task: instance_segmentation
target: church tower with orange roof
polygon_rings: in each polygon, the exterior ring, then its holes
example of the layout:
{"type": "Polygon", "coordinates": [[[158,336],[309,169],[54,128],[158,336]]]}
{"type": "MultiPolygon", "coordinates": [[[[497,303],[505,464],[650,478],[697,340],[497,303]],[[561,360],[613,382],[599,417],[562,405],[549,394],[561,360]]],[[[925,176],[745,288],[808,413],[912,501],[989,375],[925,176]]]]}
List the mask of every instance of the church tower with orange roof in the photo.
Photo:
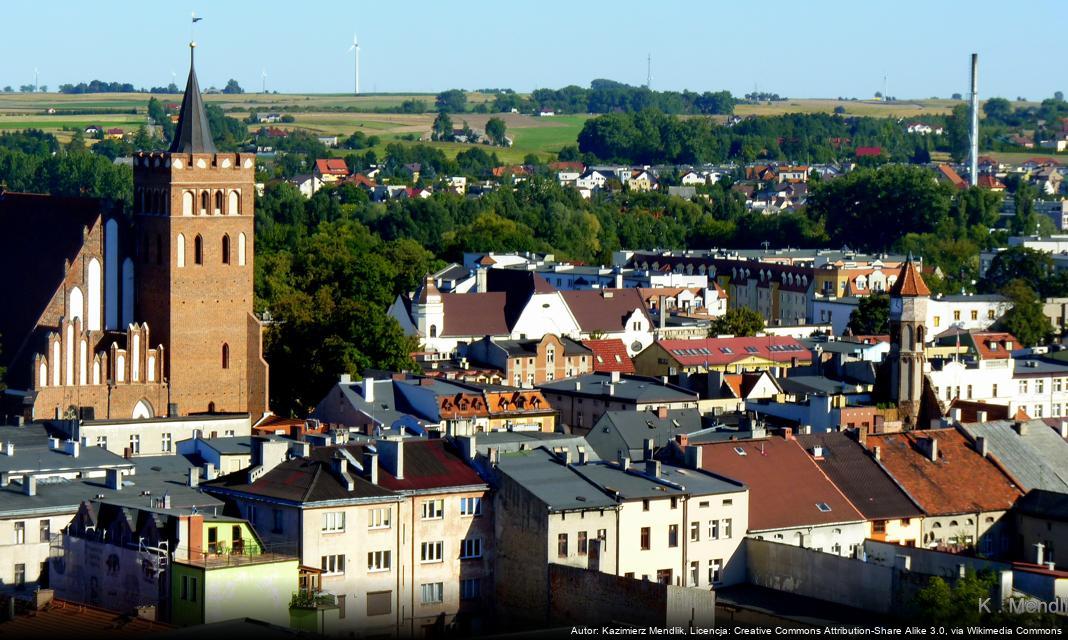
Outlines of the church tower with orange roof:
{"type": "Polygon", "coordinates": [[[889,326],[891,341],[891,350],[888,356],[891,370],[890,396],[897,404],[902,417],[905,429],[916,429],[921,406],[925,365],[926,319],[930,291],[923,279],[920,270],[910,253],[890,291],[890,307],[889,326]]]}

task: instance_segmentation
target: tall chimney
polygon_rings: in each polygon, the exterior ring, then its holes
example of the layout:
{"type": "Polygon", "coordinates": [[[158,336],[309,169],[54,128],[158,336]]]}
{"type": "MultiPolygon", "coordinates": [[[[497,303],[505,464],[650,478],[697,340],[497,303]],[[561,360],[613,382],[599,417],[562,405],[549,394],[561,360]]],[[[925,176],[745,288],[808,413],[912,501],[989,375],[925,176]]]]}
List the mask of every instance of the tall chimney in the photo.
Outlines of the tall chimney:
{"type": "Polygon", "coordinates": [[[971,57],[971,114],[969,157],[969,184],[976,187],[978,183],[979,126],[979,104],[977,84],[978,64],[978,53],[973,53],[971,57]]]}
{"type": "Polygon", "coordinates": [[[368,403],[372,403],[375,401],[374,392],[374,385],[375,381],[373,377],[365,377],[363,383],[364,400],[368,403]]]}

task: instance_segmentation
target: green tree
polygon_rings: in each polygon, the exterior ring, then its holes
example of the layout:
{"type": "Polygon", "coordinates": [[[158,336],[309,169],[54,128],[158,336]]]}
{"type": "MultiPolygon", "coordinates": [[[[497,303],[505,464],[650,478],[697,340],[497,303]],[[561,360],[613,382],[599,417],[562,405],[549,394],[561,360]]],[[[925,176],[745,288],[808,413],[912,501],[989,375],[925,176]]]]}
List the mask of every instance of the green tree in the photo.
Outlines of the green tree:
{"type": "Polygon", "coordinates": [[[946,135],[950,154],[954,161],[961,162],[967,157],[969,148],[970,114],[969,106],[965,104],[959,104],[954,107],[951,114],[947,119],[946,135]]]}
{"type": "Polygon", "coordinates": [[[1029,347],[1046,344],[1052,339],[1054,331],[1049,319],[1044,315],[1041,301],[1027,282],[1023,280],[1018,279],[1010,281],[1000,292],[1013,301],[1013,306],[997,323],[999,329],[1009,332],[1021,341],[1022,345],[1029,347]]]}
{"type": "Polygon", "coordinates": [[[994,97],[985,101],[982,108],[987,120],[992,124],[1004,124],[1011,118],[1013,111],[1012,104],[1006,98],[994,97]]]}
{"type": "Polygon", "coordinates": [[[225,86],[222,91],[223,93],[228,94],[239,94],[244,93],[244,91],[239,84],[235,79],[230,79],[225,86]]]}
{"type": "Polygon", "coordinates": [[[452,139],[452,135],[453,126],[451,118],[445,110],[441,110],[435,118],[432,127],[432,139],[442,141],[448,141],[452,139]]]}
{"type": "Polygon", "coordinates": [[[987,292],[997,292],[1003,289],[1011,282],[1015,280],[1031,283],[1040,288],[1053,272],[1054,267],[1052,258],[1048,253],[1021,246],[1014,246],[996,254],[980,283],[980,288],[987,292]]]}
{"type": "Polygon", "coordinates": [[[764,317],[758,312],[746,307],[738,307],[729,310],[723,315],[712,320],[707,334],[711,337],[719,335],[733,335],[738,337],[753,336],[762,331],[765,327],[764,317]]]}
{"type": "Polygon", "coordinates": [[[451,113],[461,113],[465,111],[467,100],[466,93],[458,89],[452,89],[439,93],[436,97],[435,102],[435,106],[439,111],[443,111],[451,113]]]}
{"type": "Polygon", "coordinates": [[[881,335],[889,333],[889,296],[884,293],[878,293],[860,299],[857,307],[851,314],[847,327],[855,335],[881,335]]]}
{"type": "Polygon", "coordinates": [[[502,119],[495,117],[491,117],[487,122],[485,130],[487,135],[493,142],[497,146],[506,146],[506,124],[502,119]]]}

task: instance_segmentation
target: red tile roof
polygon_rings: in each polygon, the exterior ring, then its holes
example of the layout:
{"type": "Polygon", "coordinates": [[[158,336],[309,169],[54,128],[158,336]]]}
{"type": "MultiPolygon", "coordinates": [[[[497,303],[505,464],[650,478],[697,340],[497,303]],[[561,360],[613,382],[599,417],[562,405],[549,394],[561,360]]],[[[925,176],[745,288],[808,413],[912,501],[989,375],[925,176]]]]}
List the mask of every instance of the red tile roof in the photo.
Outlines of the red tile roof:
{"type": "Polygon", "coordinates": [[[380,466],[379,477],[379,485],[389,490],[424,490],[485,484],[478,474],[462,460],[458,452],[450,449],[445,440],[440,439],[426,440],[409,439],[404,441],[404,479],[398,479],[380,466]]]}
{"type": "Polygon", "coordinates": [[[890,295],[893,297],[923,297],[932,295],[930,290],[925,283],[919,270],[911,260],[906,260],[903,266],[900,274],[890,289],[890,295]]]}
{"type": "Polygon", "coordinates": [[[930,430],[867,436],[867,449],[880,446],[880,459],[883,466],[916,503],[929,515],[943,515],[1007,510],[1023,493],[991,460],[981,456],[957,429],[930,430]],[[937,440],[937,462],[932,461],[924,452],[925,443],[930,439],[937,440]]]}
{"type": "Polygon", "coordinates": [[[322,175],[336,175],[345,176],[349,173],[347,165],[344,159],[336,158],[329,158],[325,159],[316,159],[316,170],[322,175]]]}
{"type": "Polygon", "coordinates": [[[965,180],[950,166],[946,164],[940,164],[936,167],[941,176],[954,186],[961,188],[966,188],[967,184],[965,180]]]}
{"type": "Polygon", "coordinates": [[[171,625],[156,622],[86,605],[55,599],[40,609],[17,614],[13,620],[5,621],[1,628],[6,636],[14,638],[52,638],[75,637],[83,638],[112,637],[141,637],[174,629],[171,625]]]}
{"type": "Polygon", "coordinates": [[[730,364],[740,360],[756,357],[789,364],[795,357],[798,362],[811,362],[813,353],[797,340],[788,336],[764,336],[760,337],[712,338],[692,340],[684,339],[659,340],[657,344],[665,350],[682,365],[699,365],[720,366],[730,364]]]}
{"type": "Polygon", "coordinates": [[[702,448],[702,469],[745,483],[749,490],[749,531],[771,530],[802,526],[865,521],[864,517],[820,469],[808,453],[795,440],[776,437],[758,440],[736,441],[694,445],[702,448]],[[817,504],[825,504],[830,510],[821,510],[817,504]]]}
{"type": "Polygon", "coordinates": [[[997,177],[988,175],[980,175],[978,181],[978,186],[988,189],[997,190],[1002,190],[1006,189],[1006,185],[1000,181],[997,177]]]}
{"type": "Polygon", "coordinates": [[[593,363],[592,372],[610,372],[617,371],[623,373],[635,373],[633,362],[627,353],[627,350],[621,339],[605,339],[601,340],[586,340],[581,343],[593,352],[593,363]]]}
{"type": "Polygon", "coordinates": [[[973,332],[971,335],[974,346],[980,358],[985,360],[998,359],[1011,359],[1011,348],[1017,348],[1021,347],[1021,342],[1011,334],[1006,332],[973,332]]]}
{"type": "Polygon", "coordinates": [[[873,146],[871,147],[857,147],[855,151],[855,156],[859,158],[862,157],[876,157],[882,155],[883,151],[881,147],[877,146],[873,146]]]}

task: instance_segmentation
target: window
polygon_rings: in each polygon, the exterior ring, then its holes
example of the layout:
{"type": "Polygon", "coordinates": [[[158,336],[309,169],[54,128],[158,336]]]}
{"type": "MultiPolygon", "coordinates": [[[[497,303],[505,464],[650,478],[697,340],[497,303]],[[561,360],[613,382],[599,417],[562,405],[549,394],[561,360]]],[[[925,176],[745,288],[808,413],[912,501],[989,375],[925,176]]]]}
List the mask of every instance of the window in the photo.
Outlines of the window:
{"type": "Polygon", "coordinates": [[[391,508],[388,507],[371,509],[368,516],[368,529],[380,529],[389,528],[391,525],[391,508]]]}
{"type": "Polygon", "coordinates": [[[368,572],[382,572],[391,570],[391,551],[387,550],[383,551],[375,551],[367,553],[368,559],[368,572]]]}
{"type": "Polygon", "coordinates": [[[972,321],[974,321],[978,319],[978,310],[972,310],[970,313],[970,317],[972,321]]]}
{"type": "Polygon", "coordinates": [[[1025,380],[1021,380],[1019,383],[1019,394],[1028,394],[1028,382],[1025,380]]]}
{"type": "Polygon", "coordinates": [[[438,582],[434,583],[421,584],[421,600],[422,604],[430,604],[441,603],[443,600],[443,582],[438,582]]]}
{"type": "Polygon", "coordinates": [[[107,449],[107,436],[100,435],[96,437],[96,446],[102,448],[107,449]]]}
{"type": "Polygon", "coordinates": [[[1040,394],[1045,392],[1044,391],[1044,380],[1039,379],[1041,380],[1036,380],[1036,393],[1040,394]]]}
{"type": "Polygon", "coordinates": [[[161,439],[161,451],[165,453],[171,452],[172,448],[172,434],[168,432],[162,434],[161,439]]]}
{"type": "Polygon", "coordinates": [[[391,614],[392,610],[392,591],[380,591],[378,592],[368,592],[366,597],[367,605],[367,615],[370,616],[391,614]]]}
{"type": "Polygon", "coordinates": [[[722,521],[722,531],[723,537],[728,539],[732,537],[732,519],[728,518],[722,521]]]}
{"type": "Polygon", "coordinates": [[[339,619],[344,619],[346,616],[346,595],[337,595],[336,598],[338,610],[338,615],[339,619]]]}
{"type": "Polygon", "coordinates": [[[194,263],[198,265],[203,265],[203,240],[202,236],[198,234],[194,240],[194,263]]]}
{"type": "Polygon", "coordinates": [[[939,327],[940,325],[940,317],[938,316],[934,316],[933,319],[933,326],[935,327],[939,327]]]}
{"type": "Polygon", "coordinates": [[[461,579],[460,588],[460,600],[475,600],[480,598],[481,594],[481,580],[478,578],[469,578],[465,579],[461,579]]]}
{"type": "Polygon", "coordinates": [[[39,536],[40,534],[39,542],[50,542],[50,521],[47,519],[42,519],[39,524],[39,536]]]}
{"type": "Polygon", "coordinates": [[[467,538],[461,541],[461,559],[472,559],[482,557],[482,538],[467,538]]]}
{"type": "Polygon", "coordinates": [[[477,497],[460,498],[460,512],[461,516],[479,516],[482,514],[481,505],[481,498],[477,497]]]}
{"type": "Polygon", "coordinates": [[[568,555],[568,533],[559,533],[558,536],[558,558],[566,558],[568,555]]]}
{"type": "Polygon", "coordinates": [[[423,542],[421,546],[421,552],[420,559],[422,563],[443,562],[443,541],[437,541],[435,542],[423,542]]]}
{"type": "Polygon", "coordinates": [[[690,542],[696,542],[700,541],[700,523],[696,521],[691,523],[690,530],[690,542]]]}
{"type": "Polygon", "coordinates": [[[671,497],[670,500],[670,508],[673,509],[677,509],[678,505],[678,498],[676,497],[671,497]]]}
{"type": "Polygon", "coordinates": [[[690,579],[691,583],[690,586],[695,587],[699,585],[700,561],[692,561],[690,564],[690,579]]]}
{"type": "Polygon", "coordinates": [[[342,554],[335,554],[333,555],[325,555],[321,557],[321,568],[324,574],[333,575],[337,575],[344,574],[345,570],[345,556],[342,554]]]}
{"type": "Polygon", "coordinates": [[[443,519],[444,501],[439,499],[440,500],[430,500],[422,502],[422,519],[443,519]]]}
{"type": "Polygon", "coordinates": [[[880,520],[874,520],[873,523],[873,532],[877,534],[886,534],[886,521],[880,520]]]}
{"type": "Polygon", "coordinates": [[[345,530],[345,512],[341,511],[335,512],[327,512],[322,514],[322,532],[339,532],[345,530]]]}
{"type": "Polygon", "coordinates": [[[709,560],[708,571],[708,579],[710,584],[713,585],[718,584],[721,580],[722,560],[719,559],[709,560]]]}
{"type": "Polygon", "coordinates": [[[643,507],[643,511],[649,511],[650,509],[650,500],[648,499],[643,499],[642,505],[643,507]]]}
{"type": "Polygon", "coordinates": [[[217,214],[221,213],[223,206],[223,195],[222,191],[216,191],[214,199],[215,199],[215,213],[217,214]]]}
{"type": "Polygon", "coordinates": [[[25,521],[16,521],[14,524],[14,544],[25,544],[25,521]]]}
{"type": "Polygon", "coordinates": [[[21,563],[15,565],[14,572],[14,585],[19,586],[24,585],[26,581],[26,573],[25,564],[21,563]]]}
{"type": "Polygon", "coordinates": [[[1034,409],[1034,414],[1036,418],[1042,418],[1044,415],[1044,410],[1042,405],[1035,405],[1034,409]]]}
{"type": "Polygon", "coordinates": [[[967,399],[970,399],[969,400],[973,398],[973,386],[971,385],[967,385],[967,399]]]}
{"type": "Polygon", "coordinates": [[[221,361],[222,369],[229,369],[230,358],[230,354],[228,344],[224,343],[222,346],[221,355],[221,361]]]}
{"type": "Polygon", "coordinates": [[[997,397],[998,393],[998,385],[993,383],[992,388],[992,397],[997,397]]]}
{"type": "Polygon", "coordinates": [[[719,520],[708,520],[708,539],[713,540],[719,539],[719,520]]]}
{"type": "Polygon", "coordinates": [[[580,531],[577,536],[578,540],[578,555],[588,555],[588,535],[586,531],[580,531]]]}
{"type": "Polygon", "coordinates": [[[1054,378],[1052,381],[1052,392],[1061,392],[1062,390],[1063,379],[1059,378],[1054,378]]]}
{"type": "Polygon", "coordinates": [[[197,577],[191,576],[183,575],[181,579],[180,594],[180,599],[184,601],[193,602],[197,602],[197,577]]]}
{"type": "Polygon", "coordinates": [[[657,571],[656,579],[659,584],[668,585],[672,585],[673,571],[670,569],[662,569],[657,571]]]}
{"type": "Polygon", "coordinates": [[[821,512],[829,512],[833,509],[826,503],[822,502],[816,504],[817,509],[821,512]]]}
{"type": "Polygon", "coordinates": [[[671,548],[678,547],[679,542],[678,529],[678,524],[671,524],[668,528],[668,547],[671,548]]]}
{"type": "Polygon", "coordinates": [[[140,453],[140,435],[136,434],[131,434],[129,441],[129,446],[131,453],[136,454],[140,453]]]}
{"type": "Polygon", "coordinates": [[[224,234],[221,241],[222,261],[223,264],[230,264],[231,260],[230,255],[231,255],[230,248],[230,239],[228,234],[224,234]]]}
{"type": "Polygon", "coordinates": [[[961,318],[961,314],[960,310],[955,310],[953,313],[954,321],[959,321],[961,318]]]}
{"type": "Polygon", "coordinates": [[[1061,404],[1057,403],[1052,404],[1052,408],[1051,417],[1061,417],[1061,404]]]}
{"type": "Polygon", "coordinates": [[[642,527],[641,530],[641,536],[640,540],[641,544],[641,550],[649,550],[651,542],[651,534],[650,527],[642,527]]]}

